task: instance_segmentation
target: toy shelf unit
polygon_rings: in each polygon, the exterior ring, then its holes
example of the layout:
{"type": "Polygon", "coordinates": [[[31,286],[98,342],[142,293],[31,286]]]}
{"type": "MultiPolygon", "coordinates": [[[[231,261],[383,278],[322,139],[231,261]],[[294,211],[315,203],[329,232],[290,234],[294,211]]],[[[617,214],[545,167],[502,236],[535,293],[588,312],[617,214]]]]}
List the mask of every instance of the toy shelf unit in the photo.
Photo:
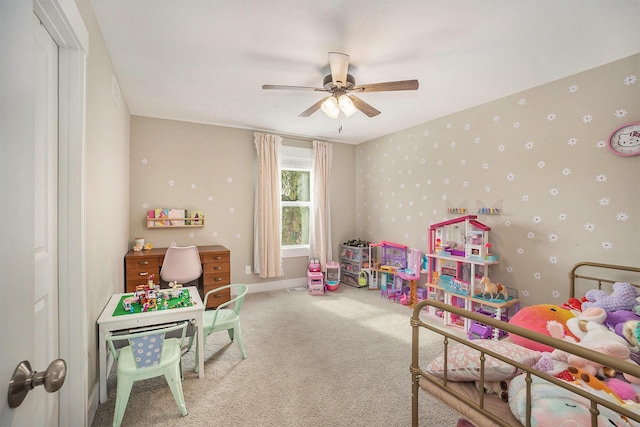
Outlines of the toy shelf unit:
{"type": "Polygon", "coordinates": [[[204,227],[205,223],[204,215],[202,211],[195,210],[175,209],[160,208],[156,209],[152,209],[147,212],[146,223],[147,228],[159,229],[163,229],[187,227],[204,227]]]}
{"type": "Polygon", "coordinates": [[[367,285],[370,277],[371,265],[371,247],[369,243],[365,246],[352,246],[345,244],[340,244],[340,262],[339,269],[340,281],[345,284],[356,287],[363,287],[367,285]],[[367,280],[358,280],[365,276],[366,273],[367,280]],[[365,273],[361,275],[362,271],[365,273]]]}

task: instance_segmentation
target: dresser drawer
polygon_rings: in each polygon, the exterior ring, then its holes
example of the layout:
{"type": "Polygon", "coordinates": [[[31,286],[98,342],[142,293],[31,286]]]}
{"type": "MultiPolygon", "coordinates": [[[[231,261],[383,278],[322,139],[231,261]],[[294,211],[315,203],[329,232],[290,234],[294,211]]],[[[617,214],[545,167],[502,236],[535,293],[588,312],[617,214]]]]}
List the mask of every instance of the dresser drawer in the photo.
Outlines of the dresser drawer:
{"type": "MultiPolygon", "coordinates": [[[[214,308],[221,304],[230,300],[230,289],[227,288],[218,292],[215,292],[209,295],[206,308],[214,308]]],[[[205,294],[209,291],[205,288],[205,294]]]]}

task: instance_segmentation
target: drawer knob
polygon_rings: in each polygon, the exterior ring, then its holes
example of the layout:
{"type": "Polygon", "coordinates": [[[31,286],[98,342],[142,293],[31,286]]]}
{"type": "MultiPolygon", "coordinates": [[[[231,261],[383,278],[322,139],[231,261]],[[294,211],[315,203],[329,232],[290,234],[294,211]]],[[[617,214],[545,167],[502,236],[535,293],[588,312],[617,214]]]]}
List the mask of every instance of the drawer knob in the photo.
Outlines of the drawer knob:
{"type": "Polygon", "coordinates": [[[220,266],[218,266],[213,269],[217,270],[222,270],[222,267],[220,266]]]}
{"type": "Polygon", "coordinates": [[[150,273],[146,272],[141,272],[140,271],[139,276],[146,276],[150,273]]]}
{"type": "Polygon", "coordinates": [[[217,281],[221,281],[223,279],[221,278],[216,278],[213,280],[217,281]]]}
{"type": "Polygon", "coordinates": [[[149,261],[139,261],[138,264],[141,265],[148,265],[149,263],[149,261]]]}

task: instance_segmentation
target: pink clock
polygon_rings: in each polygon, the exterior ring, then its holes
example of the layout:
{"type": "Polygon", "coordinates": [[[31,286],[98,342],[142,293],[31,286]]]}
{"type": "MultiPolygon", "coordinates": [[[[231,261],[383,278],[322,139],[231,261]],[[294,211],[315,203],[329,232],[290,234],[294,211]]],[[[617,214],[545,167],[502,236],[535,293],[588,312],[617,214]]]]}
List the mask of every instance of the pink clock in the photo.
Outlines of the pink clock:
{"type": "Polygon", "coordinates": [[[608,140],[608,149],[613,153],[619,156],[634,156],[640,154],[640,122],[636,122],[625,125],[613,131],[608,140]]]}

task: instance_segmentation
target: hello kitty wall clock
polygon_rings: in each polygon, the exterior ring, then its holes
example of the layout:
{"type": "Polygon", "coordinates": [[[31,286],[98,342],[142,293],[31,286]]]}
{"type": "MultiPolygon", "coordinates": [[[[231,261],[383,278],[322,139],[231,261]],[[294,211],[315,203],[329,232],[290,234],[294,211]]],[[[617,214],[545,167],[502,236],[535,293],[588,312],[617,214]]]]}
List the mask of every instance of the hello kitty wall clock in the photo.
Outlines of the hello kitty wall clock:
{"type": "Polygon", "coordinates": [[[613,131],[608,140],[608,149],[613,153],[619,156],[634,156],[640,154],[640,122],[636,122],[625,125],[613,131]]]}

